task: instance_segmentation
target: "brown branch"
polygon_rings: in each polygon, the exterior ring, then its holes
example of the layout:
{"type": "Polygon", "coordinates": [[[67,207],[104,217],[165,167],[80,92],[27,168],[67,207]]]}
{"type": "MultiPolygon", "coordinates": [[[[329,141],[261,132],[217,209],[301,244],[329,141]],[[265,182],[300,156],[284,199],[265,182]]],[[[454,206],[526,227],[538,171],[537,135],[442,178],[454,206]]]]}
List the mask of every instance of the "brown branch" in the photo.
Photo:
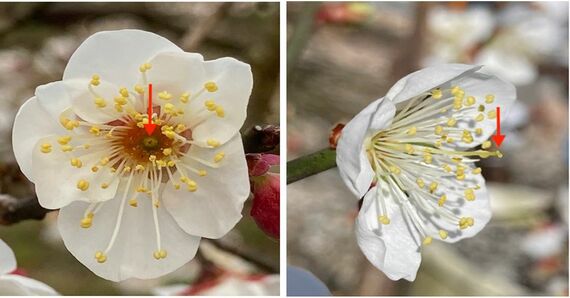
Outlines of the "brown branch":
{"type": "Polygon", "coordinates": [[[48,212],[55,211],[46,209],[40,206],[36,197],[34,196],[18,199],[12,196],[5,194],[0,194],[0,225],[9,225],[17,223],[23,220],[31,219],[42,220],[48,212]]]}

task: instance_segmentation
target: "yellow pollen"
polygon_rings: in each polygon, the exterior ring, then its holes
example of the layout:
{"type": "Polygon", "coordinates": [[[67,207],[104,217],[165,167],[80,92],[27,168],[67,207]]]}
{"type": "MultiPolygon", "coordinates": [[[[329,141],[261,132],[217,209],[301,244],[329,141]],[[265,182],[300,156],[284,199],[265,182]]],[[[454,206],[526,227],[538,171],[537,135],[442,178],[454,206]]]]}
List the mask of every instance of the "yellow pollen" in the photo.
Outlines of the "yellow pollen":
{"type": "Polygon", "coordinates": [[[129,93],[127,89],[128,88],[123,87],[121,88],[120,88],[119,92],[121,95],[121,96],[126,98],[129,97],[129,93]]]}
{"type": "Polygon", "coordinates": [[[91,169],[92,172],[96,172],[100,169],[96,166],[93,166],[91,169]]]}
{"type": "Polygon", "coordinates": [[[69,140],[70,142],[72,138],[71,136],[63,136],[59,138],[58,138],[57,142],[62,145],[64,145],[68,144],[69,140]]]}
{"type": "Polygon", "coordinates": [[[83,228],[88,228],[92,226],[92,217],[86,217],[82,219],[81,218],[80,225],[83,228]]]}
{"type": "Polygon", "coordinates": [[[104,263],[107,259],[106,255],[102,252],[98,251],[95,255],[95,257],[98,263],[104,263]]]}
{"type": "Polygon", "coordinates": [[[100,129],[98,127],[92,126],[89,131],[91,133],[95,135],[100,135],[100,129]]]}
{"type": "Polygon", "coordinates": [[[502,158],[503,156],[503,154],[498,150],[494,153],[496,153],[496,155],[498,158],[502,158]]]}
{"type": "Polygon", "coordinates": [[[476,102],[476,101],[475,97],[471,96],[468,96],[465,103],[466,106],[471,106],[475,104],[476,102]]]}
{"type": "Polygon", "coordinates": [[[437,99],[441,99],[442,97],[442,91],[439,89],[434,89],[431,93],[432,98],[437,99]]]}
{"type": "Polygon", "coordinates": [[[182,94],[179,99],[180,101],[180,102],[184,103],[188,103],[190,95],[190,94],[186,92],[182,94]]]}
{"type": "Polygon", "coordinates": [[[469,188],[464,191],[465,197],[467,201],[474,201],[475,199],[475,194],[473,189],[472,189],[469,188]]]}
{"type": "Polygon", "coordinates": [[[432,155],[429,153],[424,153],[424,162],[428,164],[431,164],[433,159],[432,155]]]}
{"type": "Polygon", "coordinates": [[[476,128],[475,131],[476,135],[480,136],[480,134],[481,136],[483,132],[482,128],[476,128]]]}
{"type": "Polygon", "coordinates": [[[438,124],[435,128],[435,134],[437,135],[441,135],[443,132],[443,127],[439,125],[438,124]]]}
{"type": "Polygon", "coordinates": [[[405,145],[405,149],[407,153],[407,154],[412,155],[414,152],[414,148],[411,144],[407,144],[405,145]]]}
{"type": "Polygon", "coordinates": [[[138,206],[138,202],[137,202],[136,198],[131,198],[130,200],[129,198],[128,204],[133,207],[137,207],[138,206]]]}
{"type": "Polygon", "coordinates": [[[150,159],[148,160],[152,162],[156,161],[156,156],[154,155],[150,155],[148,159],[150,159]]]}
{"type": "Polygon", "coordinates": [[[495,98],[495,96],[490,94],[488,95],[485,96],[485,102],[488,104],[494,103],[493,102],[495,98]]]}
{"type": "Polygon", "coordinates": [[[215,111],[217,105],[216,105],[214,101],[210,99],[211,100],[206,100],[204,104],[207,109],[207,110],[211,111],[215,111]]]}
{"type": "Polygon", "coordinates": [[[47,153],[51,152],[52,148],[52,145],[48,143],[45,143],[40,146],[40,151],[43,153],[47,153]]]}
{"type": "Polygon", "coordinates": [[[221,118],[223,118],[225,116],[225,112],[223,108],[224,107],[218,106],[217,105],[215,111],[217,116],[221,118]]]}
{"type": "Polygon", "coordinates": [[[159,200],[155,199],[153,201],[153,205],[155,208],[159,208],[160,207],[160,203],[159,200]]]}
{"type": "Polygon", "coordinates": [[[100,187],[103,189],[107,189],[109,185],[108,183],[102,183],[100,187]]]}
{"type": "Polygon", "coordinates": [[[482,171],[483,170],[479,167],[476,168],[472,170],[472,174],[480,174],[482,171]]]}
{"type": "Polygon", "coordinates": [[[151,64],[147,63],[142,64],[139,68],[139,71],[143,73],[146,72],[146,71],[151,69],[151,64]]]}
{"type": "Polygon", "coordinates": [[[186,130],[186,126],[183,124],[178,124],[174,129],[175,132],[177,133],[181,133],[186,130]]]}
{"type": "Polygon", "coordinates": [[[76,187],[82,191],[86,191],[89,187],[89,182],[83,179],[82,179],[78,181],[76,186],[78,186],[76,187]]]}
{"type": "Polygon", "coordinates": [[[162,149],[164,150],[162,151],[165,156],[169,156],[172,152],[172,149],[170,148],[164,148],[166,149],[162,149]]]}
{"type": "Polygon", "coordinates": [[[484,112],[485,110],[485,106],[483,105],[479,105],[478,108],[479,113],[480,112],[484,112]]]}
{"type": "Polygon", "coordinates": [[[390,219],[385,215],[380,215],[378,219],[380,223],[381,223],[385,225],[391,224],[390,223],[390,219]]]}
{"type": "Polygon", "coordinates": [[[496,111],[494,110],[492,110],[488,112],[487,115],[488,119],[495,119],[496,117],[496,111]]]}
{"type": "Polygon", "coordinates": [[[214,139],[208,139],[207,141],[207,145],[212,147],[215,148],[219,146],[220,144],[220,142],[214,139]]]}
{"type": "Polygon", "coordinates": [[[394,166],[390,166],[390,168],[389,168],[392,173],[395,174],[400,174],[401,172],[401,171],[398,167],[394,166]]]}
{"type": "Polygon", "coordinates": [[[465,143],[469,144],[473,142],[473,138],[470,132],[466,130],[464,130],[463,133],[462,139],[465,143]]]}
{"type": "Polygon", "coordinates": [[[115,107],[119,106],[122,110],[122,105],[126,105],[127,104],[127,100],[126,98],[121,96],[118,96],[114,98],[115,103],[116,103],[115,107]]]}
{"type": "Polygon", "coordinates": [[[448,236],[448,232],[444,230],[439,230],[439,235],[441,239],[445,240],[448,236]]]}
{"type": "Polygon", "coordinates": [[[438,183],[436,182],[432,182],[430,185],[429,189],[430,193],[434,193],[436,190],[438,186],[438,183]]]}
{"type": "Polygon", "coordinates": [[[176,165],[175,161],[171,160],[170,159],[167,163],[167,166],[170,167],[174,167],[176,165]]]}
{"type": "Polygon", "coordinates": [[[424,179],[419,178],[418,177],[416,181],[417,184],[420,188],[424,188],[425,184],[426,183],[422,180],[424,179]]]}
{"type": "Polygon", "coordinates": [[[447,172],[451,172],[452,170],[452,169],[449,165],[445,164],[441,167],[447,172]]]}
{"type": "Polygon", "coordinates": [[[70,120],[66,122],[64,126],[67,130],[72,130],[80,125],[79,122],[80,121],[74,120],[70,120]]]}
{"type": "Polygon", "coordinates": [[[480,122],[484,120],[484,114],[480,113],[475,117],[475,120],[478,122],[480,122]]]}
{"type": "Polygon", "coordinates": [[[139,85],[135,85],[134,89],[137,93],[142,95],[143,93],[144,95],[145,89],[143,86],[139,85]]]}
{"type": "Polygon", "coordinates": [[[80,168],[82,167],[82,163],[81,160],[80,160],[76,158],[72,158],[70,161],[70,163],[73,167],[80,168]]]}
{"type": "Polygon", "coordinates": [[[109,157],[105,157],[100,160],[100,164],[104,166],[108,164],[110,161],[109,157]]]}
{"type": "Polygon", "coordinates": [[[425,237],[423,241],[423,245],[426,246],[432,243],[433,238],[430,236],[426,236],[428,237],[425,237]]]}
{"type": "Polygon", "coordinates": [[[198,173],[199,176],[203,176],[202,177],[207,175],[207,171],[202,169],[203,170],[199,170],[198,173]]]}
{"type": "Polygon", "coordinates": [[[144,171],[145,169],[146,168],[142,165],[138,164],[135,166],[135,170],[138,171],[144,171]]]}
{"type": "Polygon", "coordinates": [[[181,185],[177,183],[174,183],[173,185],[176,190],[179,190],[181,187],[181,185]]]}
{"type": "Polygon", "coordinates": [[[73,147],[69,145],[62,145],[60,148],[62,152],[68,152],[73,151],[73,147]]]}
{"type": "Polygon", "coordinates": [[[163,259],[167,257],[167,254],[166,250],[161,249],[159,252],[160,258],[161,258],[163,259]]]}
{"type": "Polygon", "coordinates": [[[158,93],[158,97],[163,100],[170,100],[172,98],[172,94],[171,94],[166,91],[161,91],[163,92],[158,93]]]}
{"type": "Polygon", "coordinates": [[[225,156],[224,152],[221,152],[217,153],[214,157],[214,162],[216,162],[216,163],[221,161],[224,157],[225,156]]]}
{"type": "Polygon", "coordinates": [[[205,82],[204,88],[209,92],[214,92],[218,90],[218,87],[216,83],[211,81],[206,83],[205,82]]]}
{"type": "Polygon", "coordinates": [[[491,145],[491,141],[484,141],[482,144],[482,148],[485,149],[486,149],[490,148],[492,144],[491,145]]]}
{"type": "Polygon", "coordinates": [[[447,199],[446,195],[445,194],[441,196],[438,200],[438,204],[440,207],[444,207],[443,206],[447,199]]]}
{"type": "Polygon", "coordinates": [[[456,110],[460,110],[462,107],[463,97],[459,96],[455,96],[453,104],[453,108],[456,110]]]}
{"type": "Polygon", "coordinates": [[[448,120],[446,124],[450,127],[456,126],[455,125],[457,122],[457,120],[453,118],[452,118],[448,119],[448,120]]]}

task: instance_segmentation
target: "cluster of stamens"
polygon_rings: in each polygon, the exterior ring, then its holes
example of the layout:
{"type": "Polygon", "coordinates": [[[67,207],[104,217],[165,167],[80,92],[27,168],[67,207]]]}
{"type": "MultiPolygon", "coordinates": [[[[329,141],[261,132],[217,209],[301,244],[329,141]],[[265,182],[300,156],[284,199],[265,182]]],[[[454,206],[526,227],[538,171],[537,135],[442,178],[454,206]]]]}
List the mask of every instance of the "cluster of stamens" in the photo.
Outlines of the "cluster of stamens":
{"type": "MultiPolygon", "coordinates": [[[[494,95],[490,94],[481,99],[467,94],[458,85],[447,89],[439,88],[413,98],[397,112],[391,126],[377,133],[365,142],[368,156],[376,175],[375,181],[387,185],[394,198],[398,199],[403,211],[410,218],[424,245],[430,244],[433,239],[427,232],[424,224],[426,216],[435,215],[463,230],[473,226],[475,221],[471,216],[460,217],[456,215],[454,208],[459,207],[461,199],[468,203],[476,200],[475,191],[481,188],[474,177],[481,174],[481,169],[470,166],[480,159],[493,156],[502,157],[501,151],[488,151],[492,144],[487,140],[482,143],[480,149],[472,151],[461,150],[457,143],[461,141],[466,144],[474,143],[474,136],[481,136],[484,128],[476,126],[486,119],[496,119],[494,95]],[[460,128],[458,123],[466,123],[465,128],[460,128]],[[458,198],[451,202],[448,197],[458,198]]],[[[386,225],[391,223],[387,212],[385,199],[382,195],[376,194],[380,204],[379,223],[386,225]]],[[[446,239],[450,232],[442,229],[438,232],[440,239],[446,239]]]]}
{"type": "MultiPolygon", "coordinates": [[[[151,64],[145,63],[139,67],[143,85],[135,85],[132,91],[122,86],[112,101],[102,96],[96,91],[101,82],[100,75],[93,75],[87,86],[93,97],[92,104],[103,113],[113,116],[114,120],[104,124],[94,124],[81,119],[68,110],[60,115],[61,126],[74,133],[57,138],[57,144],[47,143],[40,144],[39,150],[44,154],[48,154],[55,150],[60,150],[69,157],[69,166],[76,168],[89,167],[94,179],[81,178],[76,183],[78,191],[84,192],[94,187],[105,189],[118,180],[125,185],[116,225],[106,249],[95,252],[95,259],[100,263],[106,262],[108,253],[114,244],[120,227],[125,205],[136,208],[140,199],[150,199],[156,232],[157,250],[152,254],[157,261],[167,257],[167,251],[161,248],[160,231],[156,209],[160,207],[159,189],[163,183],[170,183],[177,191],[184,185],[187,192],[197,192],[199,185],[199,178],[208,175],[208,168],[218,168],[225,155],[223,151],[217,151],[211,161],[187,154],[190,146],[197,144],[192,138],[192,128],[210,117],[224,118],[225,114],[223,107],[210,98],[205,98],[210,93],[213,97],[219,86],[213,81],[204,82],[202,89],[191,95],[190,91],[175,95],[163,90],[156,94],[161,104],[158,113],[153,113],[151,120],[144,111],[136,111],[147,104],[148,93],[146,73],[151,69],[151,64]],[[184,120],[183,115],[188,112],[188,103],[199,100],[203,101],[203,110],[197,112],[189,124],[184,120]],[[92,184],[102,172],[112,173],[111,178],[98,185],[92,184]],[[145,131],[144,126],[150,120],[161,127],[149,135],[145,131]],[[189,159],[202,167],[192,166],[182,159],[189,159]],[[100,153],[101,159],[95,160],[89,157],[96,153],[100,153]]],[[[95,223],[97,213],[104,203],[92,203],[87,208],[79,224],[83,228],[88,229],[95,223]]],[[[214,150],[221,145],[218,140],[212,138],[198,145],[214,150]]]]}

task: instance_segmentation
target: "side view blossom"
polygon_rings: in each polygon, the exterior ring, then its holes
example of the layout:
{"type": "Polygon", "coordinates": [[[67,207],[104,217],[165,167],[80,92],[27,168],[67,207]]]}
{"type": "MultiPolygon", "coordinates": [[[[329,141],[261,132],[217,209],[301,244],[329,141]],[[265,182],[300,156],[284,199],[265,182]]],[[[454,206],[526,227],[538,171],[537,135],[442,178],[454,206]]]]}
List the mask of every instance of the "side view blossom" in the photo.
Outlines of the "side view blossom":
{"type": "Polygon", "coordinates": [[[386,96],[373,102],[351,120],[344,128],[337,147],[337,163],[342,179],[358,199],[363,198],[362,206],[356,221],[356,232],[358,245],[371,263],[393,280],[401,279],[414,280],[421,261],[422,246],[428,245],[435,239],[451,242],[474,236],[487,224],[491,217],[489,197],[481,169],[473,165],[481,158],[502,157],[501,151],[491,149],[492,144],[488,139],[496,129],[496,107],[500,107],[503,118],[515,100],[516,93],[513,85],[482,71],[480,66],[448,64],[422,69],[401,79],[389,90],[386,96]]]}
{"type": "Polygon", "coordinates": [[[279,239],[280,233],[280,175],[277,173],[270,172],[271,166],[279,166],[279,155],[269,154],[247,154],[246,157],[250,174],[251,192],[253,193],[252,206],[250,214],[255,221],[259,228],[272,238],[279,239]]]}
{"type": "Polygon", "coordinates": [[[66,247],[76,258],[96,274],[106,279],[117,281],[133,278],[153,278],[172,272],[194,257],[201,237],[218,238],[226,234],[240,220],[243,204],[249,194],[248,171],[239,130],[246,117],[246,110],[253,83],[249,65],[232,58],[222,58],[205,62],[200,54],[185,52],[168,40],[153,33],[137,30],[121,30],[96,33],[83,42],[71,57],[61,80],[38,87],[35,93],[19,110],[13,128],[13,149],[22,172],[34,183],[39,203],[47,209],[59,209],[58,226],[66,247]],[[159,126],[150,134],[143,127],[151,122],[159,126]],[[146,114],[150,95],[153,99],[151,120],[146,114]]]}
{"type": "Polygon", "coordinates": [[[54,289],[43,283],[33,279],[13,273],[16,269],[16,261],[14,253],[6,243],[0,240],[0,295],[5,296],[54,296],[59,295],[54,289]]]}

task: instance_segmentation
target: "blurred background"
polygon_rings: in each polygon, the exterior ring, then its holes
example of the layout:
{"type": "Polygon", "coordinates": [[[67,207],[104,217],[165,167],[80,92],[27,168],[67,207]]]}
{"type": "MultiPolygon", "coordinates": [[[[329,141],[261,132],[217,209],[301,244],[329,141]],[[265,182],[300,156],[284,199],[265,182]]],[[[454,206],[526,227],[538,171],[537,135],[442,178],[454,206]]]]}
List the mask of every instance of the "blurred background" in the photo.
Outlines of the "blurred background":
{"type": "Polygon", "coordinates": [[[288,160],[328,147],[329,132],[337,122],[346,122],[372,101],[382,97],[397,80],[409,73],[429,65],[454,62],[486,65],[488,70],[516,85],[519,100],[502,124],[507,137],[501,148],[505,155],[503,159],[487,159],[482,165],[492,199],[493,219],[476,237],[454,244],[434,243],[423,251],[422,263],[415,282],[391,281],[369,263],[358,248],[353,230],[358,208],[357,202],[345,187],[336,168],[288,185],[288,213],[288,263],[311,271],[337,295],[568,295],[568,2],[499,2],[407,3],[392,2],[352,3],[288,3],[288,100],[288,160]]]}
{"type": "Polygon", "coordinates": [[[158,279],[146,281],[134,280],[118,283],[109,282],[94,275],[73,257],[64,247],[55,224],[56,212],[49,213],[43,221],[28,220],[8,226],[5,215],[17,199],[33,197],[33,187],[19,171],[13,156],[11,144],[11,125],[19,106],[32,96],[37,86],[61,79],[63,71],[70,56],[85,38],[98,31],[136,28],[154,32],[167,38],[188,52],[200,52],[208,60],[226,56],[234,57],[251,65],[255,81],[244,130],[258,124],[279,124],[279,3],[0,3],[0,194],[0,236],[15,252],[20,273],[48,284],[64,295],[91,295],[206,294],[213,293],[221,295],[240,293],[276,295],[279,290],[279,244],[260,231],[249,215],[252,200],[245,203],[244,217],[235,229],[220,240],[214,241],[203,240],[197,257],[177,271],[158,279]]]}

